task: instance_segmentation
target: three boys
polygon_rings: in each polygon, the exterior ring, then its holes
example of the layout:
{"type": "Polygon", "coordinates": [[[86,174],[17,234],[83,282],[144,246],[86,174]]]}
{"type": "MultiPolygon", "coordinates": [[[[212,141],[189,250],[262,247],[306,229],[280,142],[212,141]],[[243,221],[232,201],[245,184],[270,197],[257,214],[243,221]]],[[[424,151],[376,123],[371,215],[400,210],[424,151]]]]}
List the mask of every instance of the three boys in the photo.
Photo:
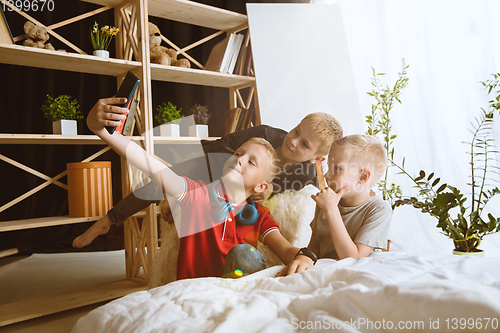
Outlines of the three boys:
{"type": "MultiPolygon", "coordinates": [[[[276,157],[275,149],[264,139],[252,139],[240,146],[224,166],[224,174],[219,181],[208,185],[201,180],[197,181],[177,175],[169,168],[148,154],[136,144],[120,134],[110,135],[104,126],[113,126],[118,119],[123,121],[128,110],[113,105],[126,102],[121,98],[100,99],[87,116],[87,124],[89,128],[119,154],[138,168],[149,174],[153,181],[162,187],[167,195],[177,200],[182,210],[179,234],[181,238],[177,274],[178,279],[185,278],[209,276],[221,276],[224,272],[225,257],[235,245],[248,244],[256,244],[258,237],[262,237],[264,243],[285,263],[290,263],[295,257],[299,250],[291,245],[279,232],[277,225],[267,211],[259,204],[255,203],[256,215],[251,225],[236,224],[236,216],[245,205],[246,200],[253,194],[266,192],[276,172],[273,161],[276,157]],[[219,214],[219,207],[230,207],[223,213],[219,214]]],[[[244,267],[236,267],[245,274],[253,273],[244,267]]]]}
{"type": "MultiPolygon", "coordinates": [[[[318,203],[315,217],[311,225],[313,232],[308,249],[299,251],[282,237],[275,222],[261,206],[257,203],[258,218],[252,226],[239,227],[235,223],[225,231],[250,196],[269,192],[271,182],[277,172],[276,167],[284,173],[287,164],[294,166],[299,160],[294,160],[299,149],[310,150],[312,140],[299,142],[287,139],[287,134],[277,150],[265,140],[252,139],[240,146],[224,166],[224,172],[220,182],[208,186],[204,181],[194,181],[186,177],[181,177],[147,154],[139,147],[121,135],[110,135],[103,129],[114,121],[124,119],[123,110],[112,105],[123,101],[115,98],[99,100],[89,114],[87,122],[90,129],[130,162],[144,171],[151,171],[150,175],[157,184],[162,184],[167,194],[175,198],[183,210],[180,233],[181,241],[178,265],[178,278],[209,276],[221,276],[224,271],[224,263],[226,256],[233,247],[244,244],[256,244],[259,234],[267,246],[287,265],[279,275],[286,275],[314,268],[314,254],[337,259],[367,256],[375,248],[384,248],[391,216],[390,206],[382,200],[370,195],[371,188],[385,171],[387,161],[385,149],[378,139],[368,136],[348,136],[334,142],[331,147],[328,160],[329,170],[325,176],[329,187],[311,197],[318,203]],[[220,219],[211,214],[214,199],[217,203],[223,201],[229,206],[227,214],[220,219]],[[193,211],[193,204],[200,208],[193,211]]],[[[301,124],[290,132],[299,138],[301,124]]],[[[313,131],[310,123],[308,128],[304,125],[301,130],[313,131]]],[[[320,144],[317,139],[313,144],[317,146],[316,153],[320,144]]]]}
{"type": "MultiPolygon", "coordinates": [[[[222,176],[223,167],[226,161],[234,152],[239,147],[250,139],[256,137],[265,139],[272,145],[276,153],[275,165],[279,168],[275,177],[266,191],[254,194],[251,198],[260,202],[267,198],[271,193],[280,193],[288,189],[299,190],[309,184],[316,184],[316,176],[314,163],[324,160],[333,141],[343,136],[341,125],[336,119],[326,113],[313,113],[308,115],[293,129],[288,133],[283,130],[265,125],[256,126],[248,129],[227,135],[214,141],[200,140],[205,155],[175,165],[171,168],[176,174],[194,179],[200,179],[207,183],[217,180],[222,176]]],[[[74,239],[73,246],[79,248],[86,246],[98,236],[107,233],[111,225],[119,226],[130,216],[154,203],[158,202],[164,198],[160,187],[151,182],[147,185],[136,190],[119,202],[83,234],[74,239]]],[[[119,113],[107,112],[96,112],[94,121],[118,126],[122,115],[118,109],[114,111],[119,113]]],[[[162,207],[162,216],[164,220],[169,221],[169,205],[165,203],[162,207]]],[[[100,100],[96,106],[104,101],[100,100]]]]}

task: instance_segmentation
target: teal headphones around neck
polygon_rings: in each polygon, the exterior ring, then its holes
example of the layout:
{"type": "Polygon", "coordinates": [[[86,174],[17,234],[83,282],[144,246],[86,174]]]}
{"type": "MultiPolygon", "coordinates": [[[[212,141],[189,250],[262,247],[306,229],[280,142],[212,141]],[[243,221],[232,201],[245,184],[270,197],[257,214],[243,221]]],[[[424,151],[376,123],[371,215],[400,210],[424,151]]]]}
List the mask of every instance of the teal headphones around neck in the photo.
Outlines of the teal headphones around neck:
{"type": "MultiPolygon", "coordinates": [[[[225,199],[217,196],[216,190],[216,186],[211,186],[211,191],[209,192],[211,212],[212,219],[217,222],[221,222],[225,220],[233,208],[233,205],[225,199]]],[[[259,216],[259,213],[253,200],[249,197],[246,201],[247,203],[239,213],[235,217],[237,223],[243,226],[250,226],[254,224],[257,220],[259,216]]],[[[222,180],[221,182],[222,186],[224,191],[224,186],[222,180]]]]}

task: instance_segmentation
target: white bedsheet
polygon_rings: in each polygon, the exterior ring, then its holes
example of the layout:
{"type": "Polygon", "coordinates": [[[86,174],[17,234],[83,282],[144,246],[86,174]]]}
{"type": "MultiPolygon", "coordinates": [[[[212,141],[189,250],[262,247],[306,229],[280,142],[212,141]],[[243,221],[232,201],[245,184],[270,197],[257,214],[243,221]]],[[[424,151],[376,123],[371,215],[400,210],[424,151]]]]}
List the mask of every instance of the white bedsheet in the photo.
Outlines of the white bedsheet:
{"type": "Polygon", "coordinates": [[[401,252],[375,253],[369,257],[355,260],[351,258],[337,261],[322,258],[317,265],[317,269],[281,278],[273,277],[282,267],[276,266],[237,280],[214,278],[203,278],[178,281],[147,291],[135,292],[98,308],[78,320],[72,333],[102,332],[284,332],[296,331],[313,332],[321,331],[350,332],[410,332],[418,330],[426,332],[457,332],[461,331],[494,332],[500,330],[500,258],[482,258],[436,254],[421,254],[401,252]]]}

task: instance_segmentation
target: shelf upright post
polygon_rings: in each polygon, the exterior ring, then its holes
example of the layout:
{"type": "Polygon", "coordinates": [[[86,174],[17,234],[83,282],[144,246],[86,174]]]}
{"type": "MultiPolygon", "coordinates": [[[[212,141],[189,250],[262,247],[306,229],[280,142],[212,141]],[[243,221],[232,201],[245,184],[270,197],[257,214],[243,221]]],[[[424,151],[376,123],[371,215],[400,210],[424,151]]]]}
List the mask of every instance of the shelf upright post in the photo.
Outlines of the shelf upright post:
{"type": "MultiPolygon", "coordinates": [[[[154,152],[151,89],[151,76],[149,50],[149,38],[147,22],[148,22],[148,0],[133,0],[129,28],[133,29],[134,26],[137,30],[137,44],[133,47],[136,60],[140,62],[141,66],[136,74],[141,80],[139,87],[140,95],[140,125],[143,148],[153,156],[154,152]]],[[[145,282],[147,281],[151,265],[158,250],[158,240],[156,216],[156,210],[154,205],[150,205],[146,210],[146,215],[143,219],[141,228],[136,218],[129,218],[124,224],[126,267],[127,278],[138,281],[145,282]],[[140,277],[140,271],[141,265],[144,274],[144,278],[140,277]]],[[[123,195],[127,195],[131,189],[128,177],[126,176],[122,185],[124,186],[123,195]]],[[[122,47],[117,54],[123,55],[127,53],[122,43],[117,43],[117,47],[122,47]]],[[[122,168],[123,173],[127,175],[128,171],[127,163],[123,161],[122,168]]]]}

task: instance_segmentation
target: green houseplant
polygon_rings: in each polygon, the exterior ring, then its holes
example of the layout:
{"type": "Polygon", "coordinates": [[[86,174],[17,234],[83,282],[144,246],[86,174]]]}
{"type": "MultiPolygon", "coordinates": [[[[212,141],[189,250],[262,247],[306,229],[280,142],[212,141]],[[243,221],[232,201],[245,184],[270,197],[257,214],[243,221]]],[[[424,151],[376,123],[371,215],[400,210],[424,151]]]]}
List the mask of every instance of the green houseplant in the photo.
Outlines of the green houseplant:
{"type": "Polygon", "coordinates": [[[160,125],[160,132],[161,136],[167,136],[180,137],[180,127],[179,129],[180,120],[184,117],[181,114],[182,109],[178,109],[175,105],[170,102],[164,102],[156,107],[156,114],[155,118],[160,125]]]}
{"type": "MultiPolygon", "coordinates": [[[[367,117],[367,122],[369,126],[368,134],[376,135],[382,133],[388,150],[389,166],[398,168],[398,173],[408,176],[418,190],[418,194],[414,196],[403,197],[400,188],[393,183],[389,189],[384,179],[379,185],[386,199],[390,199],[393,208],[404,205],[410,205],[438,219],[437,227],[441,229],[442,233],[454,241],[454,254],[467,253],[483,253],[478,247],[485,236],[500,231],[500,219],[489,214],[485,220],[482,212],[490,200],[500,192],[499,187],[494,185],[499,181],[489,178],[490,173],[497,173],[498,167],[494,165],[494,156],[497,152],[491,134],[492,125],[496,111],[500,110],[500,74],[493,74],[494,79],[481,83],[488,90],[488,94],[495,93],[494,99],[489,101],[489,110],[482,110],[471,130],[472,138],[468,143],[470,160],[470,180],[467,184],[472,192],[466,196],[458,188],[441,182],[440,178],[433,173],[426,173],[423,169],[415,177],[405,170],[404,159],[402,165],[396,164],[393,160],[394,149],[392,143],[396,136],[391,134],[391,126],[389,113],[384,111],[391,109],[380,105],[392,105],[386,100],[393,98],[400,102],[398,96],[402,86],[401,81],[403,70],[393,89],[382,90],[378,89],[369,94],[377,98],[377,102],[372,109],[372,115],[367,117]],[[377,115],[380,120],[375,122],[377,115]]],[[[380,85],[374,70],[374,86],[380,85]]]]}
{"type": "Polygon", "coordinates": [[[389,182],[389,170],[393,167],[399,167],[394,161],[394,150],[393,143],[397,136],[392,131],[392,126],[390,114],[396,102],[401,103],[400,96],[403,89],[408,85],[409,79],[406,77],[408,66],[402,58],[402,70],[398,74],[397,80],[392,87],[382,84],[380,77],[386,73],[377,73],[372,66],[373,77],[371,82],[373,87],[372,91],[367,94],[375,98],[376,103],[372,104],[371,114],[366,117],[366,123],[369,125],[365,134],[379,137],[383,142],[388,155],[388,165],[384,175],[381,180],[377,183],[378,188],[382,195],[383,199],[388,201],[392,206],[396,199],[401,197],[402,193],[400,186],[393,183],[389,182]]]}
{"type": "Polygon", "coordinates": [[[83,117],[79,109],[79,104],[76,99],[68,95],[61,95],[54,99],[54,98],[47,94],[47,97],[41,107],[44,117],[53,122],[53,134],[73,135],[77,134],[76,120],[84,118],[83,117]]]}
{"type": "Polygon", "coordinates": [[[441,229],[444,234],[453,240],[455,247],[454,253],[470,253],[483,252],[478,247],[485,236],[500,231],[500,219],[489,213],[486,220],[483,215],[484,208],[493,197],[500,193],[498,186],[498,180],[489,177],[489,173],[497,173],[498,167],[494,164],[495,160],[494,156],[497,152],[491,134],[495,114],[500,108],[500,74],[493,74],[494,79],[482,83],[490,95],[494,90],[496,97],[490,101],[488,110],[481,109],[481,114],[476,118],[476,122],[471,130],[472,137],[470,142],[466,142],[469,147],[470,180],[467,184],[470,188],[470,194],[464,194],[456,187],[441,182],[440,178],[435,178],[433,172],[428,175],[422,169],[417,177],[411,177],[405,170],[401,169],[415,184],[419,191],[416,196],[400,199],[395,202],[395,206],[410,205],[437,218],[438,222],[437,226],[441,229]],[[458,212],[452,212],[455,207],[458,212]],[[466,204],[469,199],[469,205],[466,204]]]}
{"type": "Polygon", "coordinates": [[[190,126],[189,127],[189,136],[194,137],[209,137],[208,128],[208,122],[211,116],[208,111],[208,107],[203,105],[195,104],[190,111],[193,116],[195,124],[190,126]]]}

